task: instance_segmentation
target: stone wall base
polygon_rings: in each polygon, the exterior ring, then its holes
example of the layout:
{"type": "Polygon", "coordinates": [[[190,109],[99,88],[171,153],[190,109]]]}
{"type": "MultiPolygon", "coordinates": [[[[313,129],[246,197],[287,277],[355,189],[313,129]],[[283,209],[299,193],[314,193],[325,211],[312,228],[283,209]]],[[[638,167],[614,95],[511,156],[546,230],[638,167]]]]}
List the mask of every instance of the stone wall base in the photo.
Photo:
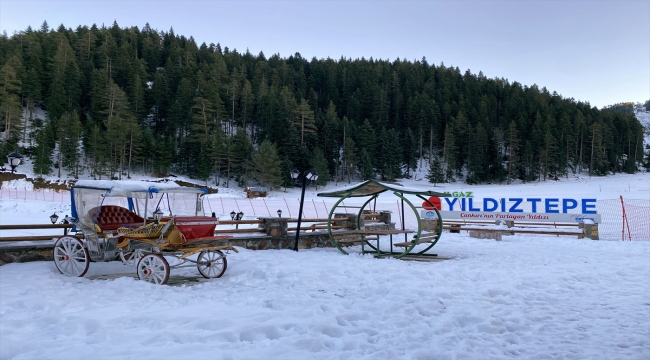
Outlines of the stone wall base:
{"type": "Polygon", "coordinates": [[[502,241],[502,233],[500,232],[488,232],[477,230],[470,230],[469,232],[469,236],[474,238],[485,239],[494,239],[498,241],[502,241]]]}
{"type": "Polygon", "coordinates": [[[52,248],[27,248],[25,249],[11,249],[7,251],[0,249],[0,266],[10,263],[18,263],[34,261],[53,261],[53,252],[52,248]]]}

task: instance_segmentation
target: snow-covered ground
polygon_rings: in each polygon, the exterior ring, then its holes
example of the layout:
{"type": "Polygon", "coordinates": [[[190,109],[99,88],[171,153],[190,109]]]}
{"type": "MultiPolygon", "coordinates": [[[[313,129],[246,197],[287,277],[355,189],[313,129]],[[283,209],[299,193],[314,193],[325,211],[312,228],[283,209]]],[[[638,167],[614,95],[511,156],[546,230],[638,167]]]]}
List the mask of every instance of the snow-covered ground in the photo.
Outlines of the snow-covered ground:
{"type": "MultiPolygon", "coordinates": [[[[158,286],[133,279],[134,269],[116,262],[91,264],[86,278],[63,277],[50,262],[8,264],[0,267],[0,360],[21,359],[296,359],[650,359],[650,241],[631,242],[579,240],[570,236],[519,235],[503,237],[502,241],[469,238],[466,234],[445,234],[432,251],[449,260],[434,262],[411,262],[360,255],[357,246],[348,257],[333,249],[251,251],[243,249],[228,256],[228,269],[221,279],[182,281],[180,285],[158,286]]],[[[473,192],[473,197],[540,197],[650,200],[650,173],[604,177],[572,176],[565,180],[508,185],[443,184],[434,188],[423,179],[424,172],[419,172],[414,179],[401,181],[403,185],[441,191],[473,192]]],[[[71,212],[66,193],[45,193],[53,199],[35,200],[5,196],[0,199],[0,224],[48,223],[51,212],[63,215],[71,212]]],[[[275,190],[265,199],[246,200],[242,188],[219,188],[219,194],[209,196],[211,204],[252,204],[273,214],[280,203],[296,217],[300,189],[275,190]]],[[[307,189],[306,202],[328,202],[315,194],[348,185],[332,183],[325,187],[307,189]]],[[[31,195],[30,183],[22,180],[2,184],[4,189],[31,195]]],[[[196,268],[171,271],[174,279],[197,276],[196,268]]],[[[395,203],[395,198],[387,193],[380,198],[378,207],[395,203]]],[[[228,218],[229,207],[215,211],[223,218],[228,218]]],[[[30,176],[28,164],[19,168],[30,176]]],[[[407,228],[415,225],[407,218],[407,228]]]]}
{"type": "MultiPolygon", "coordinates": [[[[458,234],[446,234],[435,248],[439,255],[453,259],[431,263],[409,262],[356,255],[345,256],[334,249],[259,251],[242,250],[229,256],[229,267],[223,278],[176,286],[158,286],[132,279],[133,270],[119,263],[91,264],[89,276],[104,274],[125,274],[110,281],[63,277],[50,262],[36,262],[0,266],[0,359],[263,359],[650,359],[650,243],[577,240],[570,238],[511,236],[500,242],[474,239],[458,234]]],[[[196,275],[192,268],[174,275],[196,275]]]]}

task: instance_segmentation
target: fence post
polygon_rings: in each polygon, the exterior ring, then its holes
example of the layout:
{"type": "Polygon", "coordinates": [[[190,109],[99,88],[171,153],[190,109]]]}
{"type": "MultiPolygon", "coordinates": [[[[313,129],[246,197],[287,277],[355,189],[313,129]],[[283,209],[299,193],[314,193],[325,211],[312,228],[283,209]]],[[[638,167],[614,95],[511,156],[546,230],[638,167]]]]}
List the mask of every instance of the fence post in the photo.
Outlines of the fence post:
{"type": "Polygon", "coordinates": [[[624,241],[625,237],[625,227],[627,226],[629,240],[631,241],[631,235],[629,227],[629,223],[627,217],[625,209],[624,201],[622,195],[619,195],[620,199],[622,208],[622,241],[624,241]]]}

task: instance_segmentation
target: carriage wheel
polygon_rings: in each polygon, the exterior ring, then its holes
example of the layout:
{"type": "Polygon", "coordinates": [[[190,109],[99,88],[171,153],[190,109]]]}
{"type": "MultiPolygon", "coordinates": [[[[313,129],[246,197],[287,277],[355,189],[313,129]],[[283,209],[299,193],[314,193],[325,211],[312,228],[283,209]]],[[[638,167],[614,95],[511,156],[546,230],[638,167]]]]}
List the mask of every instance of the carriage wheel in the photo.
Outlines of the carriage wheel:
{"type": "Polygon", "coordinates": [[[56,241],[53,250],[53,255],[55,266],[59,272],[65,275],[73,277],[83,277],[88,269],[90,260],[88,253],[81,240],[71,236],[63,236],[56,241]]]}
{"type": "Polygon", "coordinates": [[[218,278],[222,276],[225,272],[227,268],[227,260],[224,254],[220,251],[206,250],[208,251],[201,251],[197,259],[197,268],[199,272],[203,277],[208,278],[218,278]]]}
{"type": "Polygon", "coordinates": [[[156,254],[145,254],[139,261],[137,267],[137,272],[138,278],[154,284],[158,284],[162,285],[167,283],[170,274],[170,270],[168,262],[162,255],[156,254]]]}

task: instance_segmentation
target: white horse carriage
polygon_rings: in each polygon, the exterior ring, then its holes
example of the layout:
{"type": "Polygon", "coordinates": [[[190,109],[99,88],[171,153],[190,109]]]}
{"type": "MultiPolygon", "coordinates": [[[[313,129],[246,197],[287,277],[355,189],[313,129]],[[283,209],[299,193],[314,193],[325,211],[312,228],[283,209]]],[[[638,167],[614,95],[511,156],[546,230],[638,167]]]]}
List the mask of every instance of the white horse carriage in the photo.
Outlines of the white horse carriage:
{"type": "Polygon", "coordinates": [[[238,251],[227,243],[230,236],[213,236],[218,219],[203,214],[202,202],[206,189],[180,186],[173,182],[159,183],[136,181],[80,180],[71,189],[71,217],[65,218],[76,226],[72,230],[76,235],[65,235],[57,239],[54,246],[54,264],[62,274],[75,277],[84,277],[91,262],[105,262],[120,259],[124,264],[135,265],[138,278],[156,284],[164,284],[168,281],[171,269],[196,266],[200,274],[206,278],[217,278],[222,276],[228,267],[224,250],[238,251]],[[165,256],[174,257],[180,261],[170,266],[165,256]],[[196,260],[189,258],[198,253],[196,260]]]}

